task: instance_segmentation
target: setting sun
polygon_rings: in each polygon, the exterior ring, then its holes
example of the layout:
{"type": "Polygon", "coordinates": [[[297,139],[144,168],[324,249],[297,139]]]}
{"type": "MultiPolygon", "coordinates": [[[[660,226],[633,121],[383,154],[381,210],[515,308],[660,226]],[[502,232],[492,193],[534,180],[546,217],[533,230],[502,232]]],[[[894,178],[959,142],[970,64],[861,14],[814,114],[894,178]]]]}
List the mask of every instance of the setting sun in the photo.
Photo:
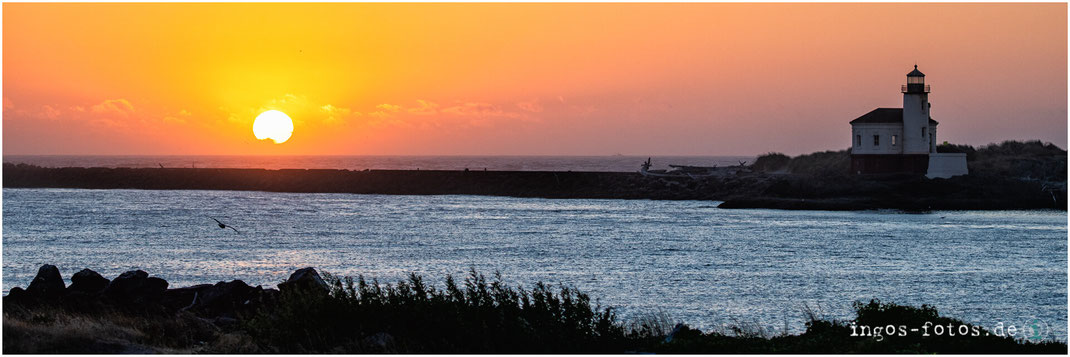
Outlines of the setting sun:
{"type": "Polygon", "coordinates": [[[253,125],[253,133],[258,140],[272,139],[277,145],[287,141],[291,136],[294,129],[293,123],[290,117],[281,111],[274,110],[270,110],[262,113],[255,118],[253,125]]]}

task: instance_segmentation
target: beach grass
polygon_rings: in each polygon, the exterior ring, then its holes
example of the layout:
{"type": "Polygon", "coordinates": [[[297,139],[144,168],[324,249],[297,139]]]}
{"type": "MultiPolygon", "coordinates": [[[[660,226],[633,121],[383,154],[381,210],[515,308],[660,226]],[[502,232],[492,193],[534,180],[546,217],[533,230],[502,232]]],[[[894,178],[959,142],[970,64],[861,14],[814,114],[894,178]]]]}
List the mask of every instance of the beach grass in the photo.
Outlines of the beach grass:
{"type": "Polygon", "coordinates": [[[597,305],[588,294],[569,286],[536,283],[529,288],[506,284],[498,273],[489,278],[473,270],[460,281],[448,276],[438,288],[415,273],[393,284],[323,274],[329,289],[283,290],[278,300],[245,317],[229,318],[199,316],[189,311],[134,310],[117,308],[82,311],[47,305],[25,307],[4,303],[3,353],[648,353],[1067,353],[1067,344],[1048,336],[1038,340],[994,335],[995,331],[941,315],[933,306],[908,306],[874,300],[854,303],[855,319],[845,320],[824,319],[810,309],[804,332],[790,335],[786,326],[780,330],[755,323],[734,323],[704,332],[675,320],[663,311],[645,312],[623,322],[613,308],[597,305]],[[937,326],[961,326],[978,333],[954,336],[916,333],[900,336],[899,327],[937,326]],[[874,332],[873,327],[895,326],[896,331],[874,332]]]}

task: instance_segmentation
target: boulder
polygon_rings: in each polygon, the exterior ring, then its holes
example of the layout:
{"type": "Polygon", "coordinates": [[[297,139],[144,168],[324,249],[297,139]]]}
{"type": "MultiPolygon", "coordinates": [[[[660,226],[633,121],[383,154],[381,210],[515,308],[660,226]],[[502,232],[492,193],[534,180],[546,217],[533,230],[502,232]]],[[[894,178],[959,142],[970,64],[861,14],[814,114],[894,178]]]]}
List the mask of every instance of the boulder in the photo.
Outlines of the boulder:
{"type": "Polygon", "coordinates": [[[61,301],[63,307],[70,311],[76,311],[84,313],[98,313],[106,310],[107,304],[100,297],[100,292],[88,292],[80,290],[72,290],[68,288],[67,292],[63,297],[61,301]]]}
{"type": "Polygon", "coordinates": [[[278,285],[281,292],[301,292],[324,293],[329,292],[329,287],[314,268],[308,267],[296,271],[284,282],[278,285]]]}
{"type": "Polygon", "coordinates": [[[203,317],[241,317],[247,313],[252,312],[265,303],[273,301],[272,293],[278,293],[278,290],[266,290],[259,286],[253,288],[240,279],[228,282],[219,282],[213,285],[205,284],[194,286],[167,290],[164,294],[163,304],[171,309],[189,311],[203,317]]]}
{"type": "Polygon", "coordinates": [[[146,290],[155,294],[159,295],[166,291],[169,285],[167,281],[161,278],[155,277],[150,277],[146,279],[146,290]]]}
{"type": "Polygon", "coordinates": [[[211,316],[218,316],[225,315],[236,316],[236,312],[240,310],[245,310],[252,303],[258,300],[258,296],[261,289],[259,287],[255,288],[248,285],[243,280],[235,280],[230,282],[220,282],[211,287],[204,290],[201,294],[195,308],[211,316]]]}
{"type": "Polygon", "coordinates": [[[26,290],[31,295],[37,298],[44,298],[48,299],[61,297],[64,294],[65,286],[64,282],[57,267],[53,265],[46,264],[40,267],[37,274],[26,290]]]}
{"type": "Polygon", "coordinates": [[[149,278],[147,273],[141,270],[126,271],[110,282],[102,293],[110,298],[119,301],[141,303],[162,298],[163,294],[166,290],[168,284],[165,280],[155,277],[149,278]]]}
{"type": "Polygon", "coordinates": [[[28,295],[25,290],[20,287],[13,287],[6,296],[3,297],[3,303],[9,306],[26,304],[30,300],[28,295]]]}
{"type": "Polygon", "coordinates": [[[88,293],[97,293],[102,291],[111,282],[95,271],[88,269],[84,269],[74,274],[71,278],[71,285],[67,288],[68,292],[78,291],[88,293]]]}
{"type": "Polygon", "coordinates": [[[212,287],[214,285],[208,284],[201,284],[192,286],[179,288],[169,289],[164,292],[162,302],[164,305],[173,310],[178,310],[193,306],[195,298],[198,299],[201,292],[205,289],[212,287]]]}

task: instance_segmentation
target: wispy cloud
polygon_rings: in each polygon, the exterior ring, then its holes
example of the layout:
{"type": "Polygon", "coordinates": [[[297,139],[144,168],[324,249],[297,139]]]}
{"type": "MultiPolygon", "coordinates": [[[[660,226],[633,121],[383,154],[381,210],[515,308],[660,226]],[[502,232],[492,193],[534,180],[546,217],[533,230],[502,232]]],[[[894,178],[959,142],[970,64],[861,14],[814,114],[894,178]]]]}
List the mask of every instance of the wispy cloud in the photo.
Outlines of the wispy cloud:
{"type": "Polygon", "coordinates": [[[534,100],[516,103],[517,108],[521,109],[521,110],[533,113],[539,113],[543,111],[544,107],[540,103],[538,99],[534,99],[534,100]]]}
{"type": "Polygon", "coordinates": [[[320,111],[322,112],[327,116],[323,123],[330,124],[345,124],[348,120],[349,117],[355,117],[363,115],[359,112],[353,112],[350,108],[339,107],[329,104],[327,104],[320,107],[320,111]]]}
{"type": "Polygon", "coordinates": [[[62,115],[61,111],[49,105],[43,105],[41,111],[41,117],[52,120],[58,119],[62,115]]]}
{"type": "Polygon", "coordinates": [[[521,116],[519,113],[506,111],[499,106],[490,103],[480,102],[466,102],[445,108],[441,112],[455,115],[464,116],[489,117],[496,117],[517,118],[521,116]]]}
{"type": "Polygon", "coordinates": [[[415,107],[409,108],[406,110],[410,113],[418,115],[433,115],[438,113],[439,104],[433,102],[424,100],[420,99],[422,100],[417,100],[417,106],[415,107]]]}
{"type": "Polygon", "coordinates": [[[376,106],[377,110],[369,114],[370,115],[375,117],[384,118],[400,111],[402,107],[399,105],[388,104],[384,103],[385,104],[380,104],[376,106]]]}
{"type": "Polygon", "coordinates": [[[107,99],[101,103],[92,106],[91,109],[93,113],[109,116],[114,116],[126,118],[130,116],[135,112],[135,108],[130,102],[125,99],[107,99]]]}
{"type": "Polygon", "coordinates": [[[164,116],[163,122],[167,123],[176,124],[187,124],[187,119],[193,115],[187,110],[183,109],[179,111],[179,112],[164,116]]]}

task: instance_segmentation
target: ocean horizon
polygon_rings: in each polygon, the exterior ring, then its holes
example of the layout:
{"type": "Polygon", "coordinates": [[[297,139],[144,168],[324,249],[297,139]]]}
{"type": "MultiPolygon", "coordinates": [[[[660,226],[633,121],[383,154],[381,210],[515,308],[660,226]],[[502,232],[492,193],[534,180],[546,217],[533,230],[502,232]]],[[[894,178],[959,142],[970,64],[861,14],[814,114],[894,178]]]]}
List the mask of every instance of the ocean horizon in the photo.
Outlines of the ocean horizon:
{"type": "Polygon", "coordinates": [[[646,156],[624,155],[589,156],[519,155],[284,155],[3,155],[3,163],[28,164],[47,167],[172,168],[245,168],[270,169],[418,170],[459,170],[528,171],[585,171],[608,172],[636,172],[647,158],[651,159],[653,169],[666,169],[670,165],[709,166],[738,166],[742,160],[750,165],[757,156],[704,156],[662,155],[646,156]]]}

